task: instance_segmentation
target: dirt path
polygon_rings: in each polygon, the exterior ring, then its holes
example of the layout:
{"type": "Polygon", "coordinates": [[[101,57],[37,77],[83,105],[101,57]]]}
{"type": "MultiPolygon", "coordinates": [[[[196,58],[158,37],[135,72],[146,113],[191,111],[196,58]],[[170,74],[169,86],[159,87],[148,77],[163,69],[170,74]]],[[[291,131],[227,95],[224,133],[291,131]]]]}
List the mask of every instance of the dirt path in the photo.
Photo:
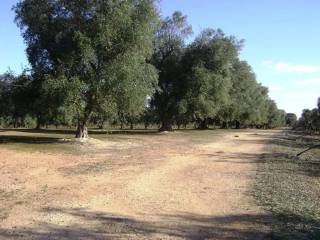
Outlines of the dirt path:
{"type": "Polygon", "coordinates": [[[44,239],[209,239],[265,239],[269,229],[263,224],[271,219],[267,214],[257,207],[249,190],[252,186],[259,157],[263,152],[266,138],[271,136],[274,132],[252,131],[216,131],[214,138],[208,133],[195,135],[181,133],[159,136],[137,136],[116,144],[100,144],[95,152],[80,156],[34,153],[27,153],[9,150],[0,146],[0,172],[1,176],[0,195],[0,239],[44,239]]]}

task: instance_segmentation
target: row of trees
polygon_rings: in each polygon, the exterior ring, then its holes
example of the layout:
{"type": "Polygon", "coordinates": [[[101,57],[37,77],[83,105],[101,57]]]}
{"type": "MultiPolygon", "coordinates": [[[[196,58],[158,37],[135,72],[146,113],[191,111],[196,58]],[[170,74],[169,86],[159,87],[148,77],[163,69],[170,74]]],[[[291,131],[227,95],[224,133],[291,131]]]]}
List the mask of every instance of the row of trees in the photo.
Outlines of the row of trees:
{"type": "Polygon", "coordinates": [[[37,128],[47,124],[78,126],[77,137],[87,137],[87,124],[102,126],[106,121],[122,125],[140,123],[146,125],[159,124],[162,131],[172,130],[175,125],[179,127],[191,123],[202,129],[214,124],[225,128],[234,127],[252,127],[269,128],[283,125],[285,121],[285,112],[278,109],[274,101],[269,98],[268,89],[257,82],[255,75],[248,63],[239,59],[239,53],[244,43],[233,37],[225,35],[222,30],[206,29],[189,44],[185,44],[192,33],[192,28],[187,21],[187,17],[180,12],[176,12],[170,17],[160,19],[155,0],[128,0],[124,1],[110,0],[103,1],[71,0],[67,1],[61,0],[52,1],[46,0],[22,0],[14,8],[16,15],[16,21],[22,32],[27,46],[27,53],[31,68],[18,76],[8,73],[0,76],[0,116],[3,121],[16,127],[36,122],[37,128]]]}
{"type": "Polygon", "coordinates": [[[304,109],[301,116],[294,126],[294,128],[299,130],[303,130],[310,133],[320,133],[320,98],[318,98],[318,100],[317,107],[312,109],[313,110],[308,109],[304,109]]]}

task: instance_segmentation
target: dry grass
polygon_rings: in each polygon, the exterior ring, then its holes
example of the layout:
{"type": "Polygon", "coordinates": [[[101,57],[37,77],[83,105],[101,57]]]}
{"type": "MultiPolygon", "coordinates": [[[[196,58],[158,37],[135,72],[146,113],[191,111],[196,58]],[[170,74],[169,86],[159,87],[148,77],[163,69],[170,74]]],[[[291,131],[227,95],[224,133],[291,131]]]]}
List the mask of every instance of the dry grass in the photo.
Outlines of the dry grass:
{"type": "Polygon", "coordinates": [[[304,136],[291,132],[287,132],[271,139],[267,147],[267,153],[263,157],[263,163],[259,165],[257,178],[257,182],[255,194],[260,204],[277,216],[277,220],[273,226],[274,236],[275,239],[320,239],[320,150],[313,150],[305,154],[298,158],[296,154],[312,145],[319,144],[320,138],[304,136]]]}

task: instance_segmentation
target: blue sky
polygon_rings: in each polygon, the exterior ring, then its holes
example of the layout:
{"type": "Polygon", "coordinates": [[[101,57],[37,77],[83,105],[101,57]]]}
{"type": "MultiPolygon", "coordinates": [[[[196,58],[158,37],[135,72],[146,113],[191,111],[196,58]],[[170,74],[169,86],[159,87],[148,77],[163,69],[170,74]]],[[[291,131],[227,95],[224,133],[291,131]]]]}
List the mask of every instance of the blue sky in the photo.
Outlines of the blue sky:
{"type": "MultiPolygon", "coordinates": [[[[171,15],[175,10],[179,10],[186,14],[193,27],[195,36],[203,29],[209,27],[223,29],[225,33],[235,36],[240,39],[246,39],[245,46],[241,54],[241,58],[249,62],[257,76],[258,81],[269,87],[271,97],[276,100],[278,107],[300,115],[302,109],[315,107],[317,98],[320,94],[320,13],[320,1],[313,0],[185,0],[161,0],[161,11],[163,16],[171,15]]],[[[23,66],[27,65],[24,43],[19,30],[14,23],[14,14],[10,9],[17,0],[1,0],[0,8],[0,73],[6,71],[9,67],[16,72],[20,72],[23,66]]]]}

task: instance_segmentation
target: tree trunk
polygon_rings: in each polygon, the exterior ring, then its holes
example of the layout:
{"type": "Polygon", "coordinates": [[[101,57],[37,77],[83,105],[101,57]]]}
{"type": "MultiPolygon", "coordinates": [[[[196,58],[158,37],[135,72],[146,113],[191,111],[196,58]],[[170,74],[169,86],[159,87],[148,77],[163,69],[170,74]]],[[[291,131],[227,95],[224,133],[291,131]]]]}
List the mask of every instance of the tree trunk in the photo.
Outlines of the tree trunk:
{"type": "Polygon", "coordinates": [[[102,130],[104,127],[104,121],[100,121],[99,124],[98,128],[99,126],[99,130],[100,128],[102,130]]]}
{"type": "Polygon", "coordinates": [[[220,128],[224,129],[228,129],[229,127],[229,125],[227,121],[225,121],[222,123],[222,127],[220,128]]]}
{"type": "Polygon", "coordinates": [[[35,130],[36,128],[36,130],[40,130],[41,128],[41,118],[39,114],[37,117],[37,122],[35,130]]]}
{"type": "Polygon", "coordinates": [[[84,125],[86,124],[83,124],[79,123],[77,128],[76,137],[76,138],[83,139],[87,139],[88,137],[88,130],[86,126],[84,125]]]}
{"type": "Polygon", "coordinates": [[[208,126],[207,119],[203,119],[205,120],[200,120],[198,125],[198,129],[200,130],[204,130],[208,129],[208,126]]]}
{"type": "Polygon", "coordinates": [[[173,131],[172,125],[169,121],[165,120],[164,120],[162,121],[161,122],[161,126],[159,130],[161,131],[159,132],[169,131],[173,131]]]}

